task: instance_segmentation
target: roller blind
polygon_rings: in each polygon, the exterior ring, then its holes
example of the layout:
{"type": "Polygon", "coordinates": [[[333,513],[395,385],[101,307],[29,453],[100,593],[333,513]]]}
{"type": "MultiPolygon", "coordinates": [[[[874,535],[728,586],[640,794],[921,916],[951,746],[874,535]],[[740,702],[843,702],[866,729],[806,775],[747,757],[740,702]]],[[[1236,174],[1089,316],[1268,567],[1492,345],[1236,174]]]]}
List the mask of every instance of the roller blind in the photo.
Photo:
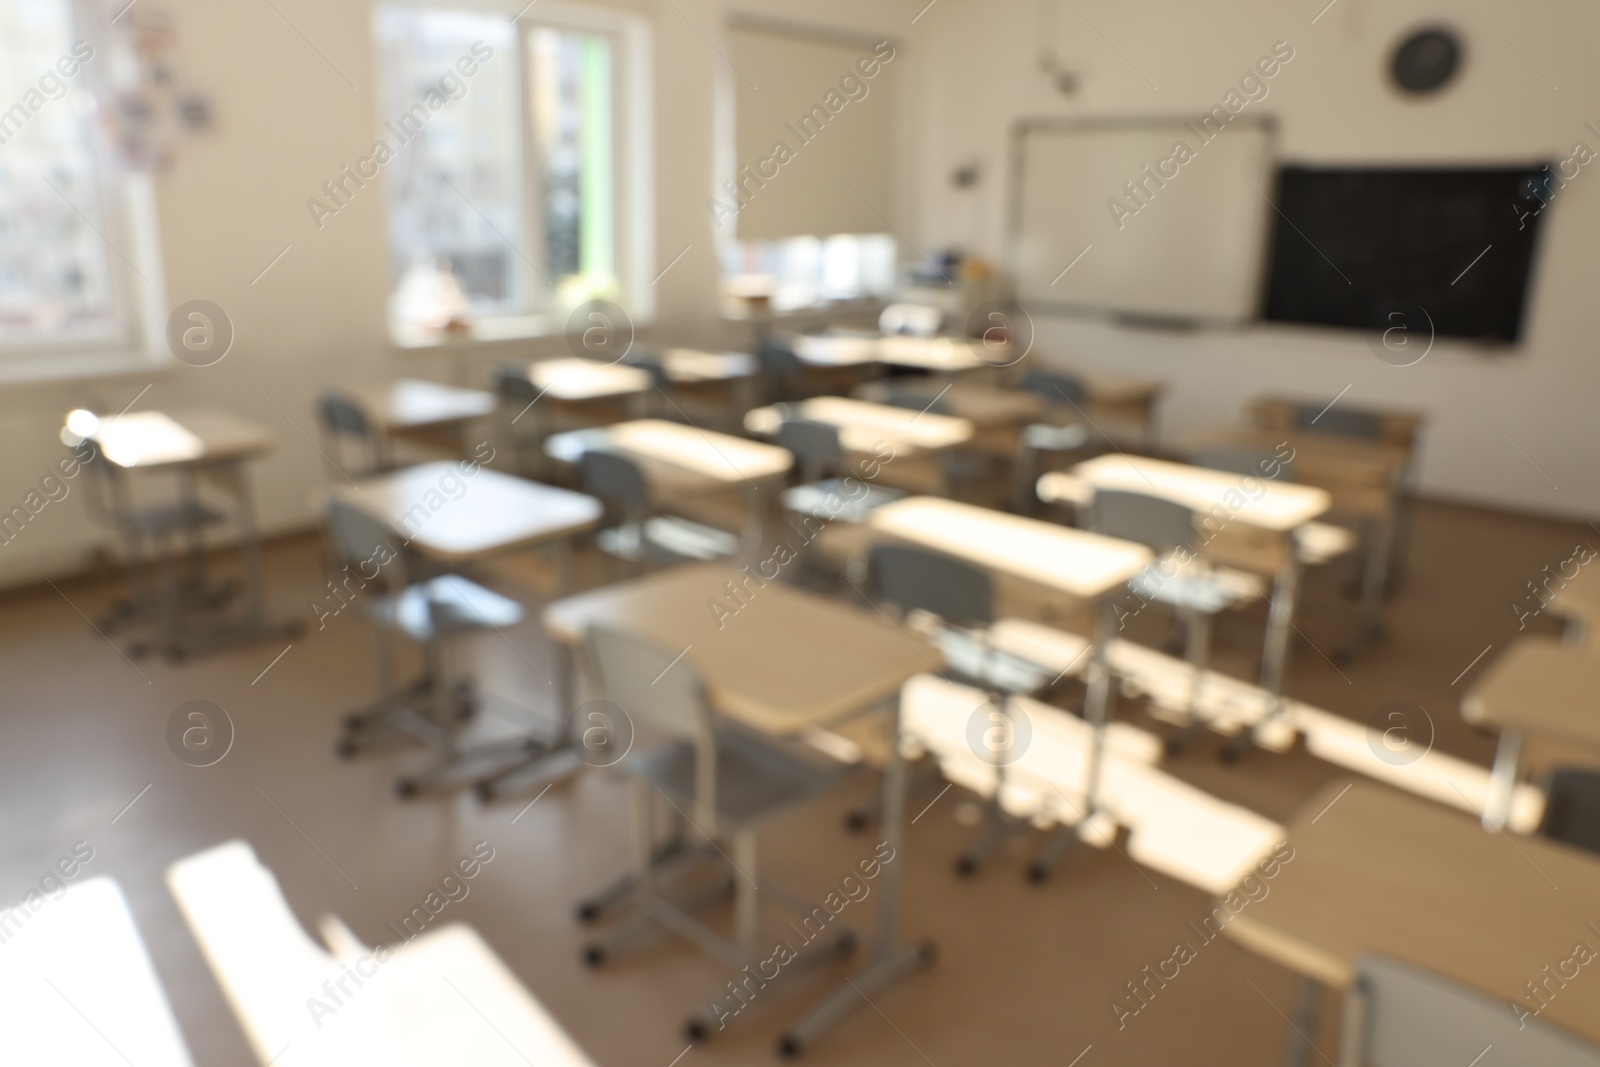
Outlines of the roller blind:
{"type": "Polygon", "coordinates": [[[838,42],[767,27],[735,26],[731,36],[736,85],[736,175],[742,207],[723,189],[717,199],[736,215],[718,213],[723,226],[733,225],[740,240],[770,240],[797,236],[884,232],[890,227],[878,210],[888,211],[892,154],[890,89],[896,73],[893,46],[838,42]]]}

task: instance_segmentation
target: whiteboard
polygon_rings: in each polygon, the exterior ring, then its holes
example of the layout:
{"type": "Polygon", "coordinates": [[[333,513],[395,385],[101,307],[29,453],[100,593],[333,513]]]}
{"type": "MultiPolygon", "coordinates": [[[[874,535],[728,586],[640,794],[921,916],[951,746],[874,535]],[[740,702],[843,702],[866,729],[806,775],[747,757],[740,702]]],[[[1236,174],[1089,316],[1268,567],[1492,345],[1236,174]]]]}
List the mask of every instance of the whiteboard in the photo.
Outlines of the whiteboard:
{"type": "Polygon", "coordinates": [[[1240,114],[1220,129],[1181,119],[1024,121],[1015,129],[1010,263],[1019,303],[1030,310],[1112,314],[1119,317],[1182,323],[1238,324],[1254,317],[1259,303],[1271,218],[1273,135],[1271,120],[1240,114]],[[1134,181],[1137,197],[1125,188],[1134,181]]]}

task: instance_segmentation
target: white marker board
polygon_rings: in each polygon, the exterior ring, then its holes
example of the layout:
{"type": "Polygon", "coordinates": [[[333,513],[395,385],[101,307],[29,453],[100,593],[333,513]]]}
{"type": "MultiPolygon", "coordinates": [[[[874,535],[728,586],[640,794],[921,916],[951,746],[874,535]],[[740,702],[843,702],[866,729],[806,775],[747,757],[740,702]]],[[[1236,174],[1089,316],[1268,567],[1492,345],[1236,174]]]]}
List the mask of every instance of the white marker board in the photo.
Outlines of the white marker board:
{"type": "Polygon", "coordinates": [[[1108,314],[1126,318],[1183,323],[1238,324],[1255,316],[1259,303],[1271,221],[1272,125],[1240,114],[1220,129],[1181,119],[1149,119],[1021,122],[1015,132],[1010,262],[1020,304],[1029,310],[1108,314]],[[1140,187],[1138,200],[1126,190],[1127,181],[1140,187]],[[1181,142],[1192,156],[1182,163],[1181,142]]]}

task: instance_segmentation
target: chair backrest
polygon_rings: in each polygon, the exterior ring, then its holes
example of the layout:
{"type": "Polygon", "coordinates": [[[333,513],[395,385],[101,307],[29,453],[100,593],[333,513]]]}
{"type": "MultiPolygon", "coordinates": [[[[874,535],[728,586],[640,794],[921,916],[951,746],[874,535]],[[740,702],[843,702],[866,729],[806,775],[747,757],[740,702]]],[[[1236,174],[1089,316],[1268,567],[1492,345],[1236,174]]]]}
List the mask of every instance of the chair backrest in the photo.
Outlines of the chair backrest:
{"type": "Polygon", "coordinates": [[[701,676],[689,659],[626,631],[595,625],[586,633],[586,647],[604,697],[622,707],[635,720],[679,739],[696,740],[710,729],[710,713],[701,676]]]}
{"type": "Polygon", "coordinates": [[[508,402],[521,405],[529,404],[539,397],[540,390],[529,377],[528,366],[525,361],[512,361],[499,365],[493,372],[492,381],[496,393],[508,402]]]}
{"type": "Polygon", "coordinates": [[[1539,831],[1542,835],[1600,854],[1600,770],[1578,767],[1560,767],[1555,770],[1550,779],[1545,809],[1539,831]]]}
{"type": "Polygon", "coordinates": [[[382,471],[387,466],[384,440],[372,425],[365,411],[351,396],[329,390],[323,393],[317,400],[318,418],[323,430],[325,444],[332,455],[326,458],[342,473],[370,474],[382,471]],[[366,450],[366,461],[359,467],[351,468],[339,461],[346,459],[339,445],[340,439],[355,438],[366,450]]]}
{"type": "Polygon", "coordinates": [[[825,471],[838,469],[844,462],[844,453],[838,427],[834,424],[792,416],[780,423],[775,442],[793,454],[801,470],[801,480],[808,482],[815,481],[822,477],[825,471]]]}
{"type": "Polygon", "coordinates": [[[1294,481],[1294,466],[1292,462],[1280,460],[1274,453],[1246,446],[1217,445],[1193,449],[1189,458],[1194,465],[1218,471],[1286,481],[1294,481]],[[1267,473],[1276,470],[1275,474],[1267,473]]]}
{"type": "Polygon", "coordinates": [[[1090,511],[1091,530],[1102,535],[1143,544],[1161,554],[1180,548],[1192,548],[1194,539],[1193,511],[1185,505],[1158,496],[1132,491],[1099,489],[1095,493],[1090,511]]]}
{"type": "Polygon", "coordinates": [[[712,714],[701,676],[684,654],[676,653],[627,632],[596,625],[587,630],[585,648],[603,697],[622,708],[635,725],[643,724],[679,740],[692,742],[695,753],[695,823],[704,832],[711,833],[716,822],[716,747],[712,714]]]}
{"type": "Polygon", "coordinates": [[[769,339],[761,342],[757,347],[756,354],[763,373],[772,376],[786,376],[802,371],[802,363],[792,348],[785,342],[769,339]]]}
{"type": "Polygon", "coordinates": [[[881,395],[880,402],[890,406],[948,416],[951,412],[948,402],[943,397],[936,395],[931,396],[925,391],[910,387],[897,387],[890,385],[881,395]]]}
{"type": "Polygon", "coordinates": [[[993,583],[988,574],[972,565],[945,555],[914,547],[881,543],[870,549],[868,557],[868,583],[875,596],[896,606],[903,612],[926,611],[953,625],[983,625],[993,621],[994,607],[993,583]]]}
{"type": "Polygon", "coordinates": [[[665,389],[671,384],[662,355],[655,349],[635,347],[624,359],[625,364],[644,370],[650,375],[652,383],[656,388],[665,389]]]}
{"type": "Polygon", "coordinates": [[[370,581],[374,576],[368,572],[374,567],[382,568],[386,583],[394,588],[404,588],[407,583],[405,551],[401,538],[389,526],[357,508],[335,498],[329,500],[325,515],[332,546],[338,562],[359,568],[362,579],[370,581]]]}
{"type": "MultiPolygon", "coordinates": [[[[1367,955],[1356,960],[1356,981],[1345,1010],[1345,1062],[1370,1067],[1463,1067],[1482,1059],[1499,1067],[1600,1067],[1600,1050],[1536,1019],[1515,1014],[1504,999],[1493,997],[1431,972],[1383,956],[1367,955]],[[1488,1058],[1482,1055],[1491,1044],[1494,1050],[1488,1058]]],[[[1536,1001],[1526,1005],[1530,1014],[1539,1007],[1536,1001]]]]}
{"type": "Polygon", "coordinates": [[[579,462],[579,472],[585,491],[602,499],[630,515],[635,515],[647,506],[648,498],[646,482],[640,466],[630,457],[602,448],[586,449],[579,462]]]}
{"type": "Polygon", "coordinates": [[[325,431],[329,433],[370,439],[372,433],[369,421],[362,407],[350,397],[336,392],[325,392],[319,397],[318,406],[319,418],[325,431]]]}
{"type": "Polygon", "coordinates": [[[1086,401],[1087,392],[1082,380],[1072,375],[1046,371],[1031,371],[1022,377],[1021,388],[1046,400],[1058,404],[1065,403],[1081,407],[1086,401]]]}
{"type": "Polygon", "coordinates": [[[1313,404],[1296,405],[1293,414],[1294,425],[1305,432],[1380,441],[1384,435],[1383,416],[1374,412],[1358,409],[1335,407],[1323,408],[1313,404]]]}

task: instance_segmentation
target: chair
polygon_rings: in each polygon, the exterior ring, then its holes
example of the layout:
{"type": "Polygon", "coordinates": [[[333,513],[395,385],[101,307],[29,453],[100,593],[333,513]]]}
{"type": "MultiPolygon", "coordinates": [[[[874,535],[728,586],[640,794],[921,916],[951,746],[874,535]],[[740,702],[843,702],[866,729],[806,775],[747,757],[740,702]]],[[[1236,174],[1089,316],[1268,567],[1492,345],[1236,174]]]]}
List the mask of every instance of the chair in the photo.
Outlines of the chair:
{"type": "Polygon", "coordinates": [[[672,562],[689,559],[706,562],[731,555],[738,551],[738,540],[734,535],[677,516],[657,515],[643,471],[632,457],[601,447],[586,447],[577,459],[582,490],[601,499],[621,519],[620,525],[598,532],[595,543],[608,554],[632,564],[637,571],[647,568],[654,562],[672,562]]]}
{"type": "Polygon", "coordinates": [[[477,695],[470,677],[447,680],[443,652],[446,641],[474,632],[515,626],[524,616],[519,604],[454,573],[439,573],[426,578],[408,573],[419,565],[388,526],[336,498],[329,503],[325,517],[336,558],[343,561],[340,584],[328,583],[342,602],[345,595],[361,602],[376,628],[379,697],[371,706],[345,716],[335,753],[346,759],[365,749],[403,739],[417,740],[444,753],[441,761],[423,773],[401,778],[395,790],[404,799],[450,778],[467,756],[455,745],[460,726],[476,712],[477,695]],[[421,647],[424,663],[420,677],[406,686],[396,685],[391,635],[399,634],[421,647]]]}
{"type": "Polygon", "coordinates": [[[1292,413],[1294,427],[1305,432],[1372,440],[1382,440],[1384,435],[1384,418],[1380,413],[1345,407],[1320,407],[1314,404],[1301,404],[1295,406],[1292,413]]]}
{"type": "Polygon", "coordinates": [[[789,344],[769,337],[759,343],[755,353],[759,364],[764,394],[769,403],[791,402],[804,398],[807,392],[804,383],[806,372],[804,364],[789,344]]]}
{"type": "Polygon", "coordinates": [[[1019,434],[1014,507],[1020,513],[1032,513],[1035,499],[1034,486],[1040,474],[1039,458],[1042,453],[1073,453],[1088,448],[1093,436],[1081,420],[1081,410],[1087,402],[1087,391],[1081,380],[1074,376],[1044,371],[1033,371],[1024,376],[1020,384],[1023,390],[1038,397],[1052,410],[1059,410],[1063,404],[1072,406],[1073,414],[1062,421],[1041,422],[1025,425],[1019,434]]]}
{"type": "Polygon", "coordinates": [[[1090,528],[1097,533],[1145,545],[1157,553],[1158,561],[1128,583],[1139,597],[1171,605],[1187,628],[1187,656],[1192,672],[1189,707],[1190,725],[1166,741],[1169,755],[1178,755],[1192,738],[1209,725],[1199,712],[1202,684],[1208,661],[1212,617],[1247,600],[1234,583],[1226,582],[1197,552],[1193,512],[1188,506],[1158,496],[1123,490],[1096,490],[1090,510],[1090,528]]]}
{"type": "MultiPolygon", "coordinates": [[[[909,546],[879,543],[868,554],[867,585],[871,598],[892,605],[903,614],[925,613],[936,618],[929,635],[947,660],[945,676],[983,689],[1009,738],[1015,736],[1008,707],[1010,697],[1041,691],[1052,679],[1049,670],[991,647],[986,629],[994,622],[994,585],[987,573],[955,558],[909,546]]],[[[986,859],[1016,828],[999,805],[1005,777],[1006,760],[990,758],[995,774],[995,790],[986,807],[985,829],[976,843],[958,857],[954,869],[963,876],[975,873],[986,859]]]]}
{"type": "Polygon", "coordinates": [[[1293,462],[1280,460],[1275,454],[1264,449],[1232,445],[1216,445],[1197,448],[1190,453],[1190,462],[1199,467],[1263,479],[1270,478],[1285,482],[1295,482],[1295,470],[1293,462]]]}
{"type": "Polygon", "coordinates": [[[865,524],[873,510],[903,498],[906,494],[900,490],[872,485],[860,479],[861,490],[849,486],[839,472],[846,470],[846,459],[838,428],[834,424],[797,417],[786,417],[779,427],[775,439],[777,444],[793,453],[801,484],[784,490],[780,499],[783,507],[794,514],[814,517],[824,522],[839,521],[851,524],[865,524]]]}
{"type": "Polygon", "coordinates": [[[317,411],[327,457],[342,472],[355,476],[375,474],[391,469],[392,465],[382,433],[372,425],[363,407],[350,396],[334,391],[326,391],[317,400],[317,411]],[[344,445],[350,441],[361,451],[363,462],[352,466],[346,461],[344,445]]]}
{"type": "MultiPolygon", "coordinates": [[[[86,495],[91,518],[116,532],[122,548],[129,577],[130,596],[114,604],[99,625],[108,632],[147,621],[160,621],[165,631],[161,645],[168,658],[176,662],[183,657],[182,630],[186,616],[194,612],[214,611],[225,606],[239,592],[235,583],[213,582],[208,578],[204,530],[223,523],[227,516],[199,500],[192,474],[182,473],[178,499],[154,504],[134,503],[125,471],[108,460],[96,442],[86,439],[81,444],[84,465],[90,472],[90,489],[86,495]],[[187,560],[180,573],[179,554],[187,560]]],[[[129,647],[130,654],[138,658],[152,649],[149,643],[138,642],[129,647]]]]}
{"type": "Polygon", "coordinates": [[[1532,1016],[1539,1002],[1529,999],[1509,1002],[1485,994],[1440,975],[1383,956],[1365,955],[1356,959],[1356,980],[1346,996],[1341,1045],[1342,1067],[1463,1067],[1480,1061],[1500,1067],[1600,1067],[1600,1049],[1532,1016]],[[1526,1002],[1527,1015],[1514,1009],[1526,1002]]]}
{"type": "Polygon", "coordinates": [[[1548,785],[1545,811],[1539,829],[1541,835],[1600,854],[1600,770],[1582,767],[1560,767],[1553,772],[1548,785]]]}
{"type": "Polygon", "coordinates": [[[518,473],[528,477],[543,473],[544,459],[541,449],[543,435],[538,418],[533,415],[532,408],[542,396],[542,390],[529,378],[527,360],[509,360],[495,367],[490,375],[490,386],[500,401],[500,414],[503,419],[502,432],[518,473]]]}
{"type": "MultiPolygon", "coordinates": [[[[599,967],[642,933],[657,928],[681,935],[734,970],[755,963],[761,951],[759,920],[760,892],[781,895],[758,877],[758,838],[763,826],[794,808],[817,801],[838,786],[846,774],[840,767],[802,756],[798,750],[721,720],[711,709],[703,680],[689,658],[626,632],[595,625],[586,634],[585,651],[601,696],[625,710],[637,731],[648,730],[668,739],[656,748],[631,753],[619,766],[630,776],[633,799],[633,916],[606,937],[585,947],[584,961],[599,967]],[[700,836],[731,847],[731,854],[717,845],[716,855],[734,874],[735,924],[732,941],[714,931],[657,891],[657,852],[654,837],[654,795],[658,792],[700,836]]],[[[692,1040],[705,1036],[704,1020],[697,1016],[687,1026],[692,1040]]],[[[854,939],[842,935],[833,946],[848,951],[854,939]]]]}

